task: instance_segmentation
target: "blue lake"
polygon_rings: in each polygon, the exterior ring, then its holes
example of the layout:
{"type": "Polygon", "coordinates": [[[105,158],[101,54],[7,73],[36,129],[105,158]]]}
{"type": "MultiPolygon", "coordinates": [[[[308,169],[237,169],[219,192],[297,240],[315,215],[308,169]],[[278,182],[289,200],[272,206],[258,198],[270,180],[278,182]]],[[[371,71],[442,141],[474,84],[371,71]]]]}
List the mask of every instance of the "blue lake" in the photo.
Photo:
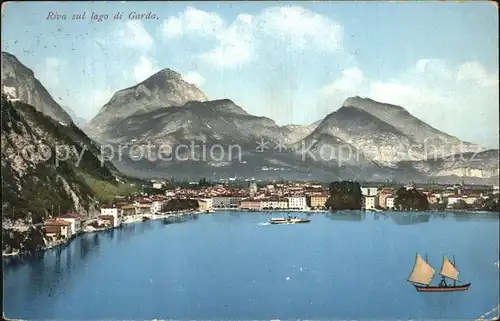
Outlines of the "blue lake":
{"type": "MultiPolygon", "coordinates": [[[[64,247],[14,259],[4,260],[4,311],[10,318],[75,320],[132,319],[305,319],[454,319],[473,320],[499,303],[499,269],[495,264],[499,259],[499,214],[429,213],[372,213],[350,212],[310,215],[311,223],[291,225],[264,225],[268,219],[280,214],[221,212],[202,216],[186,223],[166,225],[160,220],[126,225],[120,229],[80,236],[64,247]],[[406,280],[412,268],[416,252],[427,255],[430,263],[438,273],[443,255],[455,257],[461,280],[473,283],[467,292],[419,293],[406,280]]],[[[432,283],[440,282],[437,275],[432,283]]]]}

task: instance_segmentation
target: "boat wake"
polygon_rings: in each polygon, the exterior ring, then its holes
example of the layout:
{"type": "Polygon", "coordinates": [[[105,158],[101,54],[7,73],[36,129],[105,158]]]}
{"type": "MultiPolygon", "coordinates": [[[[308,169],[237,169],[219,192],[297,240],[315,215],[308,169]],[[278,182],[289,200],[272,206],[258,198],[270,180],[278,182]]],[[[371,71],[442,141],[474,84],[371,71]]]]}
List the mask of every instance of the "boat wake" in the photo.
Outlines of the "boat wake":
{"type": "Polygon", "coordinates": [[[272,225],[268,222],[260,222],[262,223],[258,223],[257,225],[261,226],[265,226],[272,225]]]}

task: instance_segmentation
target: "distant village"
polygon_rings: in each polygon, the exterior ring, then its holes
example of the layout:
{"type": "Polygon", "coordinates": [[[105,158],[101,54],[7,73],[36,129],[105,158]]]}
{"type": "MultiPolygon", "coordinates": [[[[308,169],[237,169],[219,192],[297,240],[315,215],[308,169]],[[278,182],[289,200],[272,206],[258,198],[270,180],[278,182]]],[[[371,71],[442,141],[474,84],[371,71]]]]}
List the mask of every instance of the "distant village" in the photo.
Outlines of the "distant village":
{"type": "MultiPolygon", "coordinates": [[[[232,187],[222,184],[203,184],[203,182],[192,182],[183,187],[169,188],[167,182],[154,180],[143,186],[143,191],[134,195],[118,195],[112,204],[102,205],[97,215],[93,217],[84,217],[75,213],[69,213],[45,220],[44,225],[45,234],[52,238],[64,240],[84,231],[92,231],[117,227],[124,223],[179,214],[186,210],[208,213],[218,210],[261,211],[324,211],[329,210],[326,204],[331,195],[328,187],[318,183],[294,182],[266,183],[258,185],[255,181],[248,182],[245,188],[232,187]],[[181,200],[193,200],[197,202],[196,208],[181,209],[170,206],[174,202],[181,200]]],[[[399,210],[396,205],[397,189],[416,190],[427,198],[430,210],[483,210],[485,202],[492,201],[498,206],[499,186],[479,186],[458,184],[447,186],[421,186],[410,184],[403,186],[385,186],[385,184],[361,184],[361,208],[366,211],[399,210]]]]}

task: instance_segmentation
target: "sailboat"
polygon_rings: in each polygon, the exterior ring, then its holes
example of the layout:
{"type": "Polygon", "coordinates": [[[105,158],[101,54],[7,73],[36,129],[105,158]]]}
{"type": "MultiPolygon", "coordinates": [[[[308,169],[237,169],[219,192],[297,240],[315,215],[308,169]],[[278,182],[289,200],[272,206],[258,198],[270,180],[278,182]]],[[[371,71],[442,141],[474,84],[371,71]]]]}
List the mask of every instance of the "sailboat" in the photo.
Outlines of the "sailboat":
{"type": "Polygon", "coordinates": [[[461,291],[467,291],[471,283],[459,285],[455,284],[459,281],[458,275],[459,273],[455,266],[455,264],[450,262],[446,256],[443,256],[443,261],[440,274],[442,278],[440,284],[435,286],[431,285],[430,284],[435,275],[435,270],[423,259],[419,253],[417,253],[413,270],[408,279],[408,281],[413,284],[417,291],[422,292],[438,292],[461,291]],[[449,285],[445,282],[447,278],[453,280],[453,285],[449,285]]]}

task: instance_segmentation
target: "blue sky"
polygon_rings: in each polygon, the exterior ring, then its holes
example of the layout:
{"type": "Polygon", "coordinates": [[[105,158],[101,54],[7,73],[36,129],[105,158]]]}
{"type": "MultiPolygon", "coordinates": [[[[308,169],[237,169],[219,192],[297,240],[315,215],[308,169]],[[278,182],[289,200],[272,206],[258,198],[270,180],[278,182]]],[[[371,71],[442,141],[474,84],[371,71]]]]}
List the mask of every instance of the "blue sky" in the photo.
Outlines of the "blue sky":
{"type": "Polygon", "coordinates": [[[435,127],[462,139],[483,144],[488,147],[498,147],[498,12],[492,3],[395,2],[249,2],[245,3],[227,2],[95,2],[91,3],[30,2],[7,4],[2,13],[2,49],[15,55],[34,72],[58,102],[71,108],[80,117],[91,119],[116,91],[134,85],[160,69],[168,67],[181,73],[187,81],[197,84],[210,99],[229,98],[252,114],[270,117],[281,125],[311,123],[338,109],[347,96],[357,95],[403,106],[413,114],[435,127]],[[141,13],[153,12],[158,16],[153,20],[129,20],[128,14],[135,11],[141,13]],[[99,22],[90,20],[91,12],[110,15],[108,20],[99,22]],[[67,15],[65,20],[46,20],[49,11],[67,15]],[[87,20],[71,21],[73,13],[85,13],[87,20]],[[112,15],[123,11],[123,20],[113,20],[112,15]]]}

